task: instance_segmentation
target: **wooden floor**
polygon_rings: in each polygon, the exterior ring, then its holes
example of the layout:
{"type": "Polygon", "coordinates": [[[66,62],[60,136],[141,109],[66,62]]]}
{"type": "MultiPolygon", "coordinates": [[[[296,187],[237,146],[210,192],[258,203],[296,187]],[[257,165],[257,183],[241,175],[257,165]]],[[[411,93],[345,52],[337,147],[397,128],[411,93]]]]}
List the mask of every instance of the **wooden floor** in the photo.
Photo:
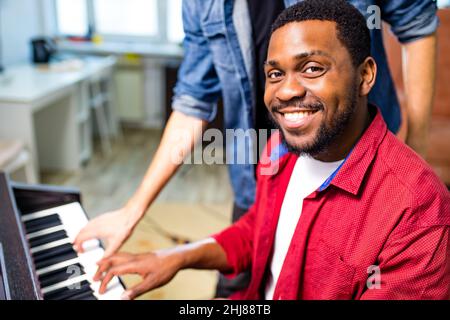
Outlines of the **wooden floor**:
{"type": "MultiPolygon", "coordinates": [[[[133,235],[121,250],[129,252],[144,252],[161,248],[174,246],[177,241],[192,241],[204,238],[224,228],[229,224],[232,205],[232,193],[225,165],[183,165],[160,195],[136,229],[133,235]]],[[[161,135],[161,131],[137,129],[125,129],[123,140],[115,142],[112,153],[105,157],[97,148],[92,158],[85,167],[77,172],[42,172],[42,182],[47,184],[78,187],[82,192],[83,205],[89,217],[92,218],[102,213],[118,208],[124,204],[139,184],[156,150],[161,135]]],[[[142,296],[143,299],[210,299],[213,295],[217,276],[216,272],[186,270],[179,273],[169,285],[142,296]]],[[[124,281],[128,287],[140,280],[134,276],[125,276],[124,281]]]]}

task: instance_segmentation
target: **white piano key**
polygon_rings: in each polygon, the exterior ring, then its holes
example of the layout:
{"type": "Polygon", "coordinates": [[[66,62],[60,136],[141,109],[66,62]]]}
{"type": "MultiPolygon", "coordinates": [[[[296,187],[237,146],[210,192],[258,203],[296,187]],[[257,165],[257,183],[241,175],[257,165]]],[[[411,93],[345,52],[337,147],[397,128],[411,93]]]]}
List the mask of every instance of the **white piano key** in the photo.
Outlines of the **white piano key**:
{"type": "Polygon", "coordinates": [[[98,288],[97,288],[92,285],[90,286],[92,287],[94,291],[94,295],[96,296],[98,300],[121,300],[121,297],[124,291],[122,286],[120,282],[118,281],[119,280],[115,281],[117,279],[113,279],[111,282],[107,287],[107,291],[103,294],[99,294],[98,292],[98,288]]]}

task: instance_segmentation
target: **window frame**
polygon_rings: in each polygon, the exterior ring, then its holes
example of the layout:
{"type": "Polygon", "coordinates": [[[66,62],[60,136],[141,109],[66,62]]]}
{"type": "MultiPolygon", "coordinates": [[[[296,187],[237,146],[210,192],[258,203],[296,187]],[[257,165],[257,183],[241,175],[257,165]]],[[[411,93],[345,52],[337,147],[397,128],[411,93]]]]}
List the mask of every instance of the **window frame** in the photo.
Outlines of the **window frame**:
{"type": "MultiPolygon", "coordinates": [[[[167,1],[163,0],[157,0],[157,5],[158,11],[157,16],[159,17],[157,26],[158,30],[157,35],[153,36],[124,35],[118,34],[97,33],[96,28],[94,0],[85,0],[87,4],[87,11],[88,30],[90,29],[92,33],[100,35],[105,42],[116,42],[145,43],[165,43],[176,44],[177,42],[170,41],[168,37],[167,23],[168,11],[167,1]]],[[[58,37],[66,38],[71,35],[61,33],[59,27],[57,13],[57,0],[52,0],[52,11],[53,21],[56,29],[55,32],[58,37]]]]}

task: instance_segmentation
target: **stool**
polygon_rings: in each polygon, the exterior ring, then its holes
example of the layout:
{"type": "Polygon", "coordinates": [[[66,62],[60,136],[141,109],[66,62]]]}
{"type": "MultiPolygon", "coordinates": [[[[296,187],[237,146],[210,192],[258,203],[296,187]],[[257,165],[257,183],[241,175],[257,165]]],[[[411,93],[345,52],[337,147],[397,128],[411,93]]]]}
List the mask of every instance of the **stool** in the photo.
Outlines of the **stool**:
{"type": "Polygon", "coordinates": [[[37,183],[37,176],[33,164],[32,160],[29,153],[22,142],[13,140],[0,140],[0,171],[3,171],[13,176],[14,179],[20,181],[28,183],[37,183]]]}
{"type": "Polygon", "coordinates": [[[99,133],[102,150],[105,154],[111,154],[111,146],[110,131],[108,119],[107,114],[106,96],[102,90],[101,81],[103,80],[100,78],[90,79],[89,85],[90,107],[93,112],[95,122],[99,133]]]}

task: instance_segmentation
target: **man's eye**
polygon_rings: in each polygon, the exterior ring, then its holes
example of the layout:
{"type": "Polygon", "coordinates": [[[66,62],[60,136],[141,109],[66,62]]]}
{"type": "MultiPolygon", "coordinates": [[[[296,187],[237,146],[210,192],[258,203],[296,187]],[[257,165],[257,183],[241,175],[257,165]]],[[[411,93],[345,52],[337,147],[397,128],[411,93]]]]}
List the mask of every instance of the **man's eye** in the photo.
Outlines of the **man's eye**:
{"type": "Polygon", "coordinates": [[[282,76],[282,73],[278,71],[271,71],[273,72],[269,72],[267,75],[268,78],[271,79],[275,79],[282,76]]]}
{"type": "Polygon", "coordinates": [[[324,68],[316,66],[309,66],[311,67],[306,68],[304,72],[308,74],[313,74],[322,72],[324,69],[324,68]]]}

